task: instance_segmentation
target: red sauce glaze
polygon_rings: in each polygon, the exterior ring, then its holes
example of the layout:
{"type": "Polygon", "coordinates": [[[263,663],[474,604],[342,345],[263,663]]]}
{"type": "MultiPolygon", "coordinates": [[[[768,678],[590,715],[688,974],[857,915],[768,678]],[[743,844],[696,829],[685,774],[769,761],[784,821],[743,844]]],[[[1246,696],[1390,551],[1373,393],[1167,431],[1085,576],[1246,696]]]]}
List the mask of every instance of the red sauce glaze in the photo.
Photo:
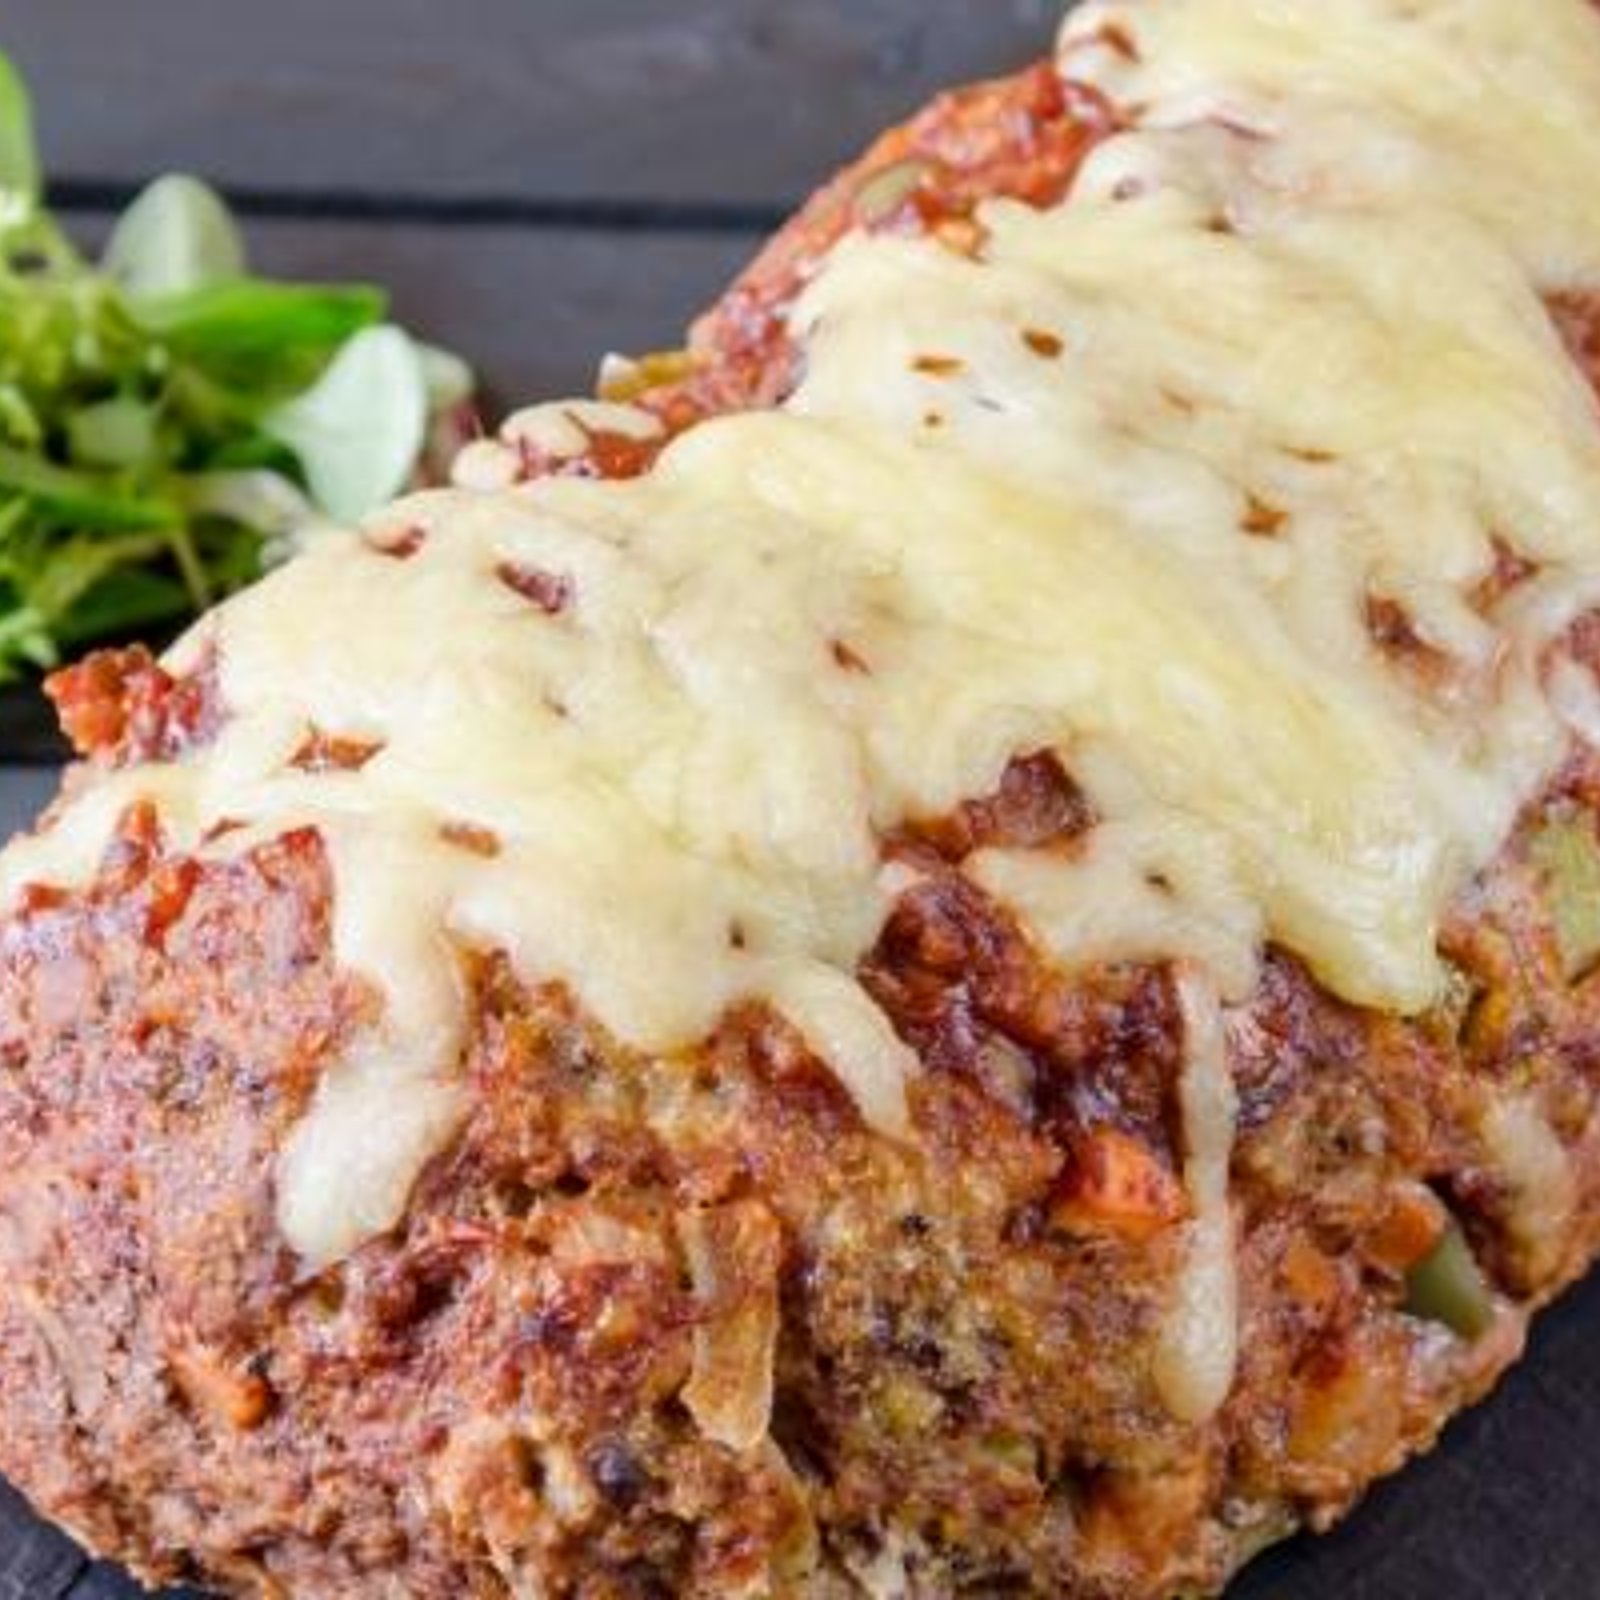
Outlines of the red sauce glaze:
{"type": "Polygon", "coordinates": [[[944,817],[916,821],[906,827],[904,843],[929,847],[952,864],[985,847],[1034,848],[1065,843],[1085,833],[1095,822],[1093,806],[1051,750],[1019,756],[1010,761],[994,793],[966,802],[944,817]]]}
{"type": "Polygon", "coordinates": [[[336,771],[359,771],[384,748],[383,741],[337,735],[315,727],[310,731],[290,763],[302,771],[313,773],[336,771]]]}
{"type": "Polygon", "coordinates": [[[614,430],[586,428],[579,424],[587,439],[586,448],[577,456],[552,454],[526,438],[517,439],[520,481],[549,477],[572,477],[589,479],[622,480],[640,476],[650,468],[666,440],[661,436],[640,438],[614,430]]]}
{"type": "Polygon", "coordinates": [[[496,566],[496,575],[505,586],[547,615],[557,615],[566,610],[573,600],[574,587],[570,577],[506,559],[496,566]]]}
{"type": "Polygon", "coordinates": [[[1547,304],[1557,328],[1572,355],[1592,387],[1600,393],[1600,296],[1589,294],[1564,293],[1549,297],[1547,304]]]}
{"type": "Polygon", "coordinates": [[[221,718],[213,660],[208,657],[197,670],[178,679],[165,670],[143,645],[98,652],[48,677],[44,690],[55,705],[61,727],[79,755],[118,767],[142,760],[171,760],[189,748],[208,742],[221,718]]]}
{"type": "Polygon", "coordinates": [[[397,560],[409,559],[421,550],[426,541],[427,535],[425,530],[414,525],[409,525],[397,529],[370,533],[366,541],[369,547],[379,554],[397,560]]]}

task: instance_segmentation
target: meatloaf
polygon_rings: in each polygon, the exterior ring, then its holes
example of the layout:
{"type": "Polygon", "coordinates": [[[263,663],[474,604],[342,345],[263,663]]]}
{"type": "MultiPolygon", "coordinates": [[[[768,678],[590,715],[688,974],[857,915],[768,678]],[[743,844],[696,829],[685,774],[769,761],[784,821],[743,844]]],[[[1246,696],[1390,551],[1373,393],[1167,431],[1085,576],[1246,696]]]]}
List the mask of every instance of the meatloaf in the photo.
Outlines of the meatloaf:
{"type": "Polygon", "coordinates": [[[1145,1600],[1217,1591],[1264,1544],[1338,1519],[1516,1358],[1530,1317],[1600,1250],[1600,318],[1600,20],[1585,0],[1117,1],[1074,10],[1051,61],[941,98],[820,192],[674,352],[606,363],[598,399],[529,408],[461,457],[457,482],[309,549],[158,660],[133,648],[58,673],[51,690],[81,758],[38,828],[0,861],[0,1469],[46,1514],[146,1578],[277,1600],[1026,1595],[1145,1600]]]}

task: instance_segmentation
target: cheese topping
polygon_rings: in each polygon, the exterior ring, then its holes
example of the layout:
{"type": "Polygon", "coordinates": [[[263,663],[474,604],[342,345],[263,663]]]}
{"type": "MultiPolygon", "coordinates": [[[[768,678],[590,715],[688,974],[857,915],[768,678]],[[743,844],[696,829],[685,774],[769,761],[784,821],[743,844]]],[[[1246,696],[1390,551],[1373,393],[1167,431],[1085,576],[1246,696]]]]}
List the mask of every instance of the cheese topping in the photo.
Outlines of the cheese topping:
{"type": "Polygon", "coordinates": [[[1571,1156],[1538,1105],[1529,1098],[1513,1095],[1493,1102],[1486,1114],[1480,1131],[1496,1177],[1504,1186],[1508,1231],[1521,1253],[1531,1278],[1543,1278],[1559,1267],[1560,1248],[1581,1198],[1577,1172],[1571,1156]]]}
{"type": "MultiPolygon", "coordinates": [[[[700,425],[629,483],[549,481],[507,490],[480,451],[465,489],[413,498],[384,519],[425,536],[409,556],[349,534],[333,537],[202,622],[173,657],[180,668],[214,645],[228,718],[213,746],[179,763],[103,777],[0,867],[0,886],[88,879],[122,806],[150,796],[182,845],[225,816],[249,824],[205,848],[224,854],[293,823],[320,829],[334,866],[338,956],[383,998],[382,1016],[327,1078],[279,1173],[284,1233],[312,1264],[335,1258],[399,1217],[416,1173],[459,1118],[463,1010],[453,949],[502,948],[530,981],[560,980],[623,1043],[660,1054],[693,1047],[738,1000],[766,999],[828,1060],[876,1126],[909,1138],[906,1086],[918,1064],[853,976],[892,902],[877,843],[884,829],[991,790],[1014,754],[1054,748],[1104,819],[1081,853],[986,851],[970,871],[1061,959],[1186,958],[1228,999],[1249,994],[1262,940],[1281,941],[1351,1001],[1413,1012],[1438,990],[1435,932],[1445,899],[1491,854],[1571,737],[1544,683],[1549,642],[1600,593],[1600,427],[1593,398],[1560,345],[1540,297],[1600,284],[1600,30],[1585,0],[1545,0],[1535,26],[1518,0],[1131,0],[1076,13],[1062,40],[1066,71],[1101,83],[1134,123],[1099,149],[1061,207],[986,206],[975,260],[928,239],[854,238],[837,248],[791,318],[807,376],[787,406],[700,425]],[[306,772],[293,760],[311,729],[377,746],[360,770],[306,772]],[[1373,606],[1397,608],[1435,670],[1418,672],[1373,638],[1373,606]],[[1492,607],[1475,598],[1503,549],[1536,572],[1492,607]]],[[[1185,1097],[1197,1215],[1186,1304],[1216,1297],[1227,1268],[1225,1069],[1203,1052],[1185,1097]]],[[[1215,1402],[1225,1362],[1178,1328],[1166,1384],[1183,1415],[1215,1402]]],[[[558,455],[590,426],[642,428],[624,407],[529,412],[523,431],[558,455]]]]}
{"type": "Polygon", "coordinates": [[[1093,0],[1069,13],[1061,35],[1062,70],[1136,112],[1141,128],[1188,130],[1210,119],[1264,136],[1260,172],[1277,188],[1296,189],[1315,206],[1375,203],[1403,210],[1417,201],[1462,215],[1500,238],[1541,285],[1591,287],[1600,268],[1594,176],[1600,156],[1600,65],[1593,5],[1581,0],[1413,0],[1093,0]]]}
{"type": "Polygon", "coordinates": [[[1223,1018],[1213,989],[1191,970],[1179,977],[1179,995],[1184,1024],[1185,1057],[1179,1084],[1179,1100],[1185,1135],[1184,1174],[1192,1208],[1173,1305],[1156,1345],[1152,1370],[1157,1389],[1169,1411],[1182,1422],[1203,1423],[1222,1405],[1233,1383],[1238,1359],[1238,1291],[1234,1217],[1229,1196],[1229,1170],[1235,1132],[1237,1104],[1227,1058],[1223,1018]]]}

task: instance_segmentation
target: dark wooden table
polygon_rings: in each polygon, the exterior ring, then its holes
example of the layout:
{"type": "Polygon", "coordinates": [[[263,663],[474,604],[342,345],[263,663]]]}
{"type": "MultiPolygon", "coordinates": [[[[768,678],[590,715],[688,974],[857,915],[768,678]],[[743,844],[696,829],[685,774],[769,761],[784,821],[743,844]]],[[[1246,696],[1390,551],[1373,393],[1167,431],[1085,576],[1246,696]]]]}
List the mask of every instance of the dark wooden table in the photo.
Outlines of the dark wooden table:
{"type": "MultiPolygon", "coordinates": [[[[18,0],[0,15],[0,47],[14,55],[35,87],[55,198],[87,238],[145,177],[168,168],[197,170],[228,188],[246,214],[257,259],[270,271],[314,277],[371,277],[390,286],[401,319],[467,355],[504,400],[585,390],[600,352],[667,345],[792,203],[870,136],[943,84],[1008,68],[1043,50],[1054,26],[1055,0],[454,0],[278,0],[263,6],[195,0],[18,0]]],[[[1379,1490],[1353,1523],[1325,1541],[1299,1541],[1265,1558],[1236,1589],[1237,1600],[1593,1600],[1600,1595],[1600,1280],[1546,1316],[1527,1360],[1488,1404],[1456,1424],[1435,1456],[1379,1490]]],[[[0,1600],[111,1600],[141,1591],[40,1524],[0,1484],[0,1600]]],[[[22,825],[54,785],[50,770],[0,765],[0,831],[22,825]]]]}

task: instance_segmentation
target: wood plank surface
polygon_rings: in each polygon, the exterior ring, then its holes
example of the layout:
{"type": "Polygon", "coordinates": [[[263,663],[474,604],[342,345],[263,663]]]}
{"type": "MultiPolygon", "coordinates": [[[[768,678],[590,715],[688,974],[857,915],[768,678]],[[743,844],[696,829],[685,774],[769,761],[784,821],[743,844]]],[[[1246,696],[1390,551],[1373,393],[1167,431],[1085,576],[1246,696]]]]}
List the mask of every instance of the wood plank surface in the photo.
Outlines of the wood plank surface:
{"type": "Polygon", "coordinates": [[[313,191],[332,187],[448,195],[648,196],[773,204],[804,192],[863,141],[946,84],[1010,68],[1048,49],[1060,0],[693,0],[457,0],[277,0],[269,5],[186,0],[21,0],[0,14],[0,47],[14,53],[36,87],[48,161],[56,173],[133,180],[163,168],[194,168],[225,182],[313,191]]]}

